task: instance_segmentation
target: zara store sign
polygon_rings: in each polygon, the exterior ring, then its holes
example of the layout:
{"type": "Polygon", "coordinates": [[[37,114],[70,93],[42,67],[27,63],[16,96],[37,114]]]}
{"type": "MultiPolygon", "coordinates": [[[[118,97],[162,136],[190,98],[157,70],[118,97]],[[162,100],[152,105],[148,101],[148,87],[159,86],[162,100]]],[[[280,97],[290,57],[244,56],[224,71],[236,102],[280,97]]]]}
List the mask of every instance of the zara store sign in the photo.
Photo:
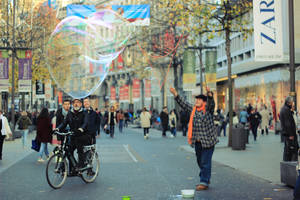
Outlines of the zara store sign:
{"type": "Polygon", "coordinates": [[[282,4],[282,0],[253,0],[253,7],[254,29],[255,56],[255,61],[283,61],[283,29],[282,4]]]}

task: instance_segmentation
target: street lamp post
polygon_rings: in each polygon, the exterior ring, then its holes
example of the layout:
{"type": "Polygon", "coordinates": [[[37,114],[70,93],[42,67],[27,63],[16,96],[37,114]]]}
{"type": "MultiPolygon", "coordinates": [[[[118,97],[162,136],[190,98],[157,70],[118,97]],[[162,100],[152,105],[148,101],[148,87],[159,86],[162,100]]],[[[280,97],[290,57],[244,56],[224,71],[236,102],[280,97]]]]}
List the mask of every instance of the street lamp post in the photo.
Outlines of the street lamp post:
{"type": "Polygon", "coordinates": [[[294,99],[295,106],[295,110],[297,110],[297,101],[295,89],[295,53],[294,34],[294,0],[289,0],[288,4],[289,8],[289,42],[290,60],[290,94],[294,99]]]}
{"type": "MultiPolygon", "coordinates": [[[[14,133],[15,123],[15,109],[14,105],[15,97],[15,83],[14,85],[15,78],[14,74],[15,68],[15,58],[16,54],[15,49],[15,14],[16,2],[17,1],[13,0],[13,32],[12,30],[13,37],[12,35],[13,39],[12,48],[13,48],[12,55],[12,89],[11,106],[11,118],[13,131],[14,133]]],[[[14,139],[14,134],[13,137],[14,139]]]]}
{"type": "Polygon", "coordinates": [[[209,46],[200,44],[200,46],[198,47],[187,47],[187,49],[194,49],[199,50],[199,54],[200,68],[200,94],[203,94],[203,67],[202,54],[203,56],[202,51],[204,49],[216,49],[216,47],[214,46],[209,46]]]}

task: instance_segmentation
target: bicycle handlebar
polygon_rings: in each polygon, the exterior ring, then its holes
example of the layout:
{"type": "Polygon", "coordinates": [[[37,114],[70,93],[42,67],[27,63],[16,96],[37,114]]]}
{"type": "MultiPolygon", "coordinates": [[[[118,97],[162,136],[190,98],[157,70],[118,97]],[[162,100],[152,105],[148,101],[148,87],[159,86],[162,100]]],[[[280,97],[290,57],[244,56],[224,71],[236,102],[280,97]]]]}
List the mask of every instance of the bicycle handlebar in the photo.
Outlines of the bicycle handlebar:
{"type": "Polygon", "coordinates": [[[54,134],[61,135],[62,136],[73,135],[73,132],[71,131],[65,132],[67,133],[56,131],[54,131],[54,134]]]}

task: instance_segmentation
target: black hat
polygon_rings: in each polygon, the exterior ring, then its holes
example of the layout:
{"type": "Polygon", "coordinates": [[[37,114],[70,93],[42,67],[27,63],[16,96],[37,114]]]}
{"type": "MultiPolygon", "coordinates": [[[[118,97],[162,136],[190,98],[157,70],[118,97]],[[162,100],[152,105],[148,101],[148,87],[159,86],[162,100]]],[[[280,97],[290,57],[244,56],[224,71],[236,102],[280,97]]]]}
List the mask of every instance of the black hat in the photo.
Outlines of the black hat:
{"type": "Polygon", "coordinates": [[[81,102],[82,102],[82,100],[78,98],[74,98],[72,101],[73,104],[75,100],[77,100],[81,102]]]}
{"type": "Polygon", "coordinates": [[[196,99],[201,99],[206,102],[207,100],[207,96],[206,96],[202,94],[195,96],[196,99]]]}

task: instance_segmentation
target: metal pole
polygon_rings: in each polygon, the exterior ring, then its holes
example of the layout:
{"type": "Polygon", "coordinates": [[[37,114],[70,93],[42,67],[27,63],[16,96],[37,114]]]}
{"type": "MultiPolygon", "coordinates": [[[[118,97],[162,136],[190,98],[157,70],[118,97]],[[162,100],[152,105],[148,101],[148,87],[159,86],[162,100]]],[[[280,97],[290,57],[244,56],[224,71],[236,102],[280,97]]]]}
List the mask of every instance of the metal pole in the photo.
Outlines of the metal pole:
{"type": "Polygon", "coordinates": [[[289,42],[290,50],[289,48],[290,54],[290,95],[293,96],[295,104],[295,110],[297,110],[297,101],[295,87],[295,55],[294,36],[294,0],[289,0],[289,42]]]}
{"type": "Polygon", "coordinates": [[[13,0],[13,19],[12,40],[13,40],[12,43],[12,89],[11,106],[11,114],[13,134],[13,139],[14,137],[15,119],[15,109],[14,104],[15,98],[14,100],[15,94],[15,83],[14,85],[15,78],[14,74],[15,62],[15,52],[16,54],[15,47],[15,12],[16,2],[17,1],[13,0]]]}
{"type": "Polygon", "coordinates": [[[202,46],[201,45],[199,51],[200,51],[199,55],[200,65],[200,94],[203,94],[203,66],[202,51],[202,46]]]}

